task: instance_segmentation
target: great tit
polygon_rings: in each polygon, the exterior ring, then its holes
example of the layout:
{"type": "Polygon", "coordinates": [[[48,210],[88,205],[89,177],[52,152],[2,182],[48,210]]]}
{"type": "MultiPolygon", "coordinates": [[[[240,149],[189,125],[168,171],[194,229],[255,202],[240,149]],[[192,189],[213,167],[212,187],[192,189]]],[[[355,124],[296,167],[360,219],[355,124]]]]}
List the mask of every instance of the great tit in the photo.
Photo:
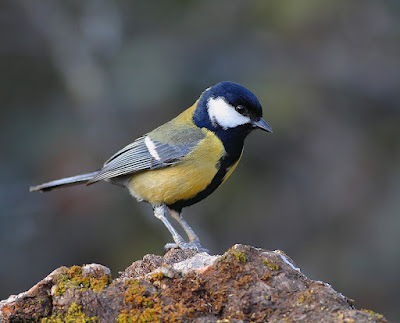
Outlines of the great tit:
{"type": "Polygon", "coordinates": [[[205,250],[201,247],[200,240],[181,215],[182,208],[195,204],[209,195],[229,177],[237,165],[242,155],[245,137],[254,129],[259,129],[272,133],[272,129],[262,118],[262,106],[254,94],[239,84],[225,81],[206,89],[192,106],[173,119],[141,137],[120,150],[108,159],[100,170],[93,172],[57,180],[31,187],[30,191],[48,191],[55,188],[84,183],[89,185],[102,180],[115,184],[125,186],[134,198],[151,204],[156,217],[161,220],[170,232],[175,242],[166,245],[167,248],[175,247],[205,250]],[[166,218],[166,210],[182,226],[189,239],[188,243],[184,240],[166,218]]]}

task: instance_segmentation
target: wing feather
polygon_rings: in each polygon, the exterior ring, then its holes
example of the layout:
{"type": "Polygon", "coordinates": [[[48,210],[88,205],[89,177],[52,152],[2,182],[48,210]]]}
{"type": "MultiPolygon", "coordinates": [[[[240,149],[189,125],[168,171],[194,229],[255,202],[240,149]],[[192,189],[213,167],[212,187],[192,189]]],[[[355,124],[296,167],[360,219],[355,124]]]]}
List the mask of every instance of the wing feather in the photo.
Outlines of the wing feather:
{"type": "Polygon", "coordinates": [[[107,160],[98,174],[87,183],[88,185],[98,181],[117,177],[134,173],[140,171],[165,167],[176,164],[194,148],[198,142],[198,140],[190,144],[171,145],[153,140],[151,141],[154,145],[153,149],[155,149],[160,159],[156,159],[151,153],[145,142],[146,136],[144,136],[139,138],[132,143],[121,149],[107,160]]]}

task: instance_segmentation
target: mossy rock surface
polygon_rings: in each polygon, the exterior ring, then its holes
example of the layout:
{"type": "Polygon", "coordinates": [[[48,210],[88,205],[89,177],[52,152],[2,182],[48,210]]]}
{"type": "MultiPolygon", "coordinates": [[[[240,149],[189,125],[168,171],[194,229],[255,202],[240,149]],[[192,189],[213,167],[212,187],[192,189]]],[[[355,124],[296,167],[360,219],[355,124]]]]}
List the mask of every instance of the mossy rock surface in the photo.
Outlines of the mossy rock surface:
{"type": "Polygon", "coordinates": [[[117,278],[113,280],[109,269],[101,265],[94,264],[82,266],[60,267],[28,291],[0,302],[0,322],[116,322],[178,322],[185,321],[208,322],[229,321],[260,322],[264,321],[273,322],[387,322],[383,316],[368,310],[358,310],[354,308],[353,302],[334,290],[329,284],[308,279],[282,251],[268,251],[244,245],[235,245],[222,256],[214,256],[189,250],[172,249],[163,257],[155,255],[147,255],[141,260],[135,262],[117,278]]]}

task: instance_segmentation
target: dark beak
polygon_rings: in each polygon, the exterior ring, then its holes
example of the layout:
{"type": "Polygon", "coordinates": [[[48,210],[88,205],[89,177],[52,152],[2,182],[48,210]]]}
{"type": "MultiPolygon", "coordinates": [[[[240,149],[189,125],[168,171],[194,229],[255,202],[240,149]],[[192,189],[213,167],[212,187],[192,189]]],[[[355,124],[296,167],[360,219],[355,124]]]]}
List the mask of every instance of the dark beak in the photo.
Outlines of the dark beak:
{"type": "Polygon", "coordinates": [[[270,126],[261,118],[257,121],[252,121],[252,125],[254,128],[258,128],[265,131],[272,133],[274,133],[273,132],[270,126]]]}

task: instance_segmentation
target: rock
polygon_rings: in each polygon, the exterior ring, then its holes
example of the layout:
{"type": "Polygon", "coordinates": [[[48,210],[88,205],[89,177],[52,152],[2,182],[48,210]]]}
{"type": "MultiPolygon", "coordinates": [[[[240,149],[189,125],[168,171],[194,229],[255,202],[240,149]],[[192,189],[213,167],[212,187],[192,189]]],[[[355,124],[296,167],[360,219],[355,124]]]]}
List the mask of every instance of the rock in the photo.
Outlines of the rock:
{"type": "Polygon", "coordinates": [[[110,270],[102,265],[93,264],[84,266],[62,267],[57,269],[29,290],[0,302],[0,322],[116,322],[188,321],[201,322],[214,322],[226,320],[226,322],[279,322],[284,321],[309,322],[388,322],[382,315],[366,310],[356,310],[351,301],[336,291],[328,284],[308,279],[282,251],[267,251],[249,246],[236,245],[221,256],[214,256],[189,250],[172,249],[165,256],[147,255],[141,260],[135,262],[120,274],[119,278],[112,280],[110,270]]]}

